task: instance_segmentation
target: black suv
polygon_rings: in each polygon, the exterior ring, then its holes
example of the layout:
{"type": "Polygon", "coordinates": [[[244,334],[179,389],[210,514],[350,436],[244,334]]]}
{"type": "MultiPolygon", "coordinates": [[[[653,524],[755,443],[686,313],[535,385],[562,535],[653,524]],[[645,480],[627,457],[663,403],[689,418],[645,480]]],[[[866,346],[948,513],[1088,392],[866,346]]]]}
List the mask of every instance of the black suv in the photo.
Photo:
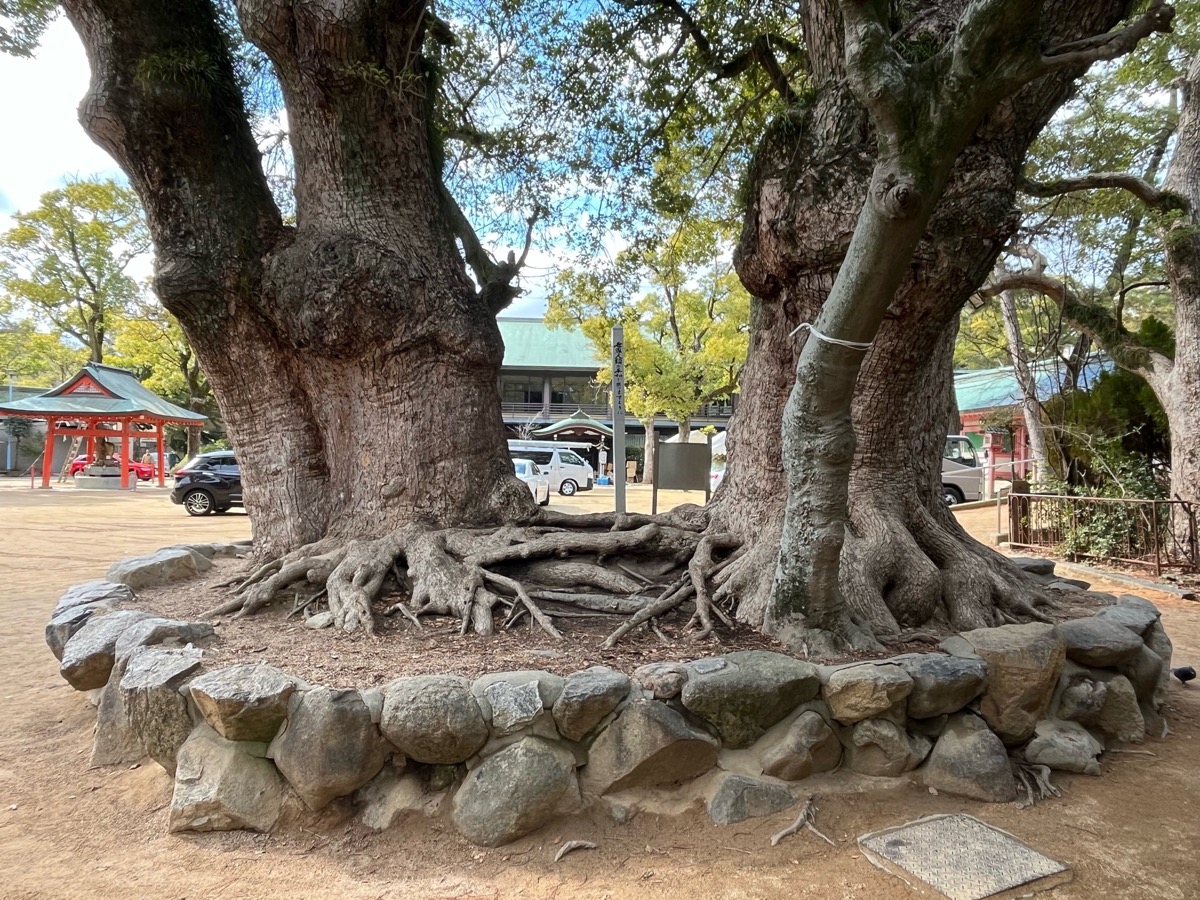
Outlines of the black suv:
{"type": "Polygon", "coordinates": [[[212,513],[223,513],[235,506],[242,507],[242,487],[239,467],[235,457],[230,451],[218,451],[198,455],[175,472],[175,484],[170,496],[173,503],[182,505],[191,516],[203,516],[212,513]]]}

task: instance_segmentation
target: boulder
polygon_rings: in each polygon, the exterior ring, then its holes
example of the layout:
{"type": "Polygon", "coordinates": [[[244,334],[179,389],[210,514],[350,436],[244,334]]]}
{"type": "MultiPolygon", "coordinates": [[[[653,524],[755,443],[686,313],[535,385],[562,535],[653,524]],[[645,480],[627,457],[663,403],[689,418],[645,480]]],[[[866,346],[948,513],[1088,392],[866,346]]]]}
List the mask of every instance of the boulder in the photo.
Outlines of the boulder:
{"type": "Polygon", "coordinates": [[[494,847],[508,843],[541,827],[555,817],[575,812],[581,806],[573,753],[560,744],[534,737],[528,737],[490,757],[469,773],[454,797],[453,821],[460,831],[471,842],[481,846],[494,847]]]}
{"type": "Polygon", "coordinates": [[[378,775],[360,789],[356,795],[356,804],[362,811],[359,819],[366,828],[379,831],[392,827],[405,813],[425,810],[430,798],[426,791],[425,783],[418,774],[404,770],[403,764],[397,766],[394,759],[392,765],[386,765],[378,775]]]}
{"type": "Polygon", "coordinates": [[[127,657],[134,650],[140,647],[157,645],[180,646],[205,640],[214,636],[215,632],[211,624],[203,622],[189,622],[164,618],[152,617],[137,622],[121,634],[115,646],[115,654],[118,659],[127,657]]]}
{"type": "Polygon", "coordinates": [[[655,699],[664,700],[678,696],[689,678],[687,670],[682,663],[658,662],[641,666],[635,670],[632,677],[634,682],[643,689],[649,692],[655,699]]]}
{"type": "Polygon", "coordinates": [[[832,673],[823,688],[823,694],[834,718],[844,724],[852,724],[886,711],[909,696],[913,688],[913,681],[906,671],[897,665],[887,664],[881,665],[865,664],[838,669],[832,673]]]}
{"type": "Polygon", "coordinates": [[[296,688],[295,679],[268,664],[249,664],[236,665],[204,674],[190,683],[190,693],[199,710],[209,724],[224,738],[235,741],[271,741],[286,717],[288,700],[296,688]]]}
{"type": "Polygon", "coordinates": [[[384,688],[385,697],[380,726],[385,737],[406,756],[418,762],[444,764],[463,762],[479,751],[487,741],[489,734],[487,724],[472,692],[470,682],[459,676],[431,675],[397,679],[384,688]]]}
{"type": "Polygon", "coordinates": [[[305,621],[305,625],[310,629],[318,630],[330,627],[334,624],[334,616],[332,612],[328,611],[323,611],[308,617],[305,621]]]}
{"type": "Polygon", "coordinates": [[[357,690],[339,690],[321,686],[296,694],[290,699],[286,722],[269,746],[268,753],[279,770],[310,809],[320,810],[335,798],[352,793],[378,774],[393,750],[384,740],[372,720],[370,711],[357,690]]]}
{"type": "Polygon", "coordinates": [[[285,789],[283,780],[270,761],[247,754],[236,742],[228,741],[206,726],[200,724],[179,750],[168,825],[169,832],[195,831],[199,832],[245,829],[268,833],[277,822],[282,810],[285,789]]]}
{"type": "MultiPolygon", "coordinates": [[[[541,708],[550,709],[561,694],[566,680],[562,677],[543,670],[519,670],[506,672],[490,673],[475,680],[471,686],[471,690],[486,721],[492,721],[493,712],[488,696],[488,689],[497,684],[503,683],[515,688],[527,685],[536,685],[538,695],[541,701],[541,708]]],[[[512,691],[503,691],[506,697],[512,691]]]]}
{"type": "Polygon", "coordinates": [[[794,805],[796,800],[786,786],[777,782],[726,772],[718,776],[716,785],[707,802],[707,812],[716,825],[730,825],[752,818],[768,816],[794,805]]]}
{"type": "Polygon", "coordinates": [[[1053,575],[1056,564],[1054,560],[1029,557],[1011,557],[1008,561],[1026,572],[1035,575],[1053,575]]]}
{"type": "Polygon", "coordinates": [[[581,740],[628,696],[631,685],[630,677],[605,666],[594,666],[567,677],[562,693],[553,705],[552,712],[558,731],[565,738],[575,741],[581,740]]]}
{"type": "Polygon", "coordinates": [[[47,624],[44,632],[45,640],[55,658],[61,661],[66,643],[96,614],[103,614],[108,608],[102,604],[87,604],[67,608],[55,614],[47,624]]]}
{"type": "Polygon", "coordinates": [[[129,720],[119,686],[127,661],[121,658],[114,665],[108,683],[101,689],[98,701],[92,748],[89,766],[96,767],[127,764],[141,759],[147,754],[129,720]]]}
{"type": "Polygon", "coordinates": [[[988,681],[980,707],[982,714],[993,731],[1008,745],[1023,743],[1032,735],[1037,722],[1046,715],[1065,660],[1065,648],[1053,625],[1033,623],[967,631],[961,636],[987,665],[988,681]]]}
{"type": "Polygon", "coordinates": [[[1100,768],[1096,758],[1103,750],[1102,745],[1079,723],[1054,720],[1041,720],[1036,725],[1034,737],[1024,749],[1024,756],[1029,763],[1046,766],[1053,770],[1093,775],[1100,775],[1100,768]]]}
{"type": "Polygon", "coordinates": [[[1064,644],[1067,658],[1082,665],[1093,667],[1103,667],[1114,666],[1130,660],[1139,653],[1143,644],[1139,635],[1115,621],[1095,616],[1062,622],[1056,626],[1056,632],[1064,644]]]}
{"type": "Polygon", "coordinates": [[[1098,718],[1104,706],[1107,693],[1107,683],[1096,680],[1089,675],[1064,673],[1056,714],[1058,718],[1087,725],[1094,724],[1098,718]]]}
{"type": "Polygon", "coordinates": [[[93,616],[66,642],[61,658],[60,673],[76,690],[85,691],[103,687],[108,681],[114,664],[116,643],[124,631],[139,621],[150,617],[148,613],[135,610],[118,610],[102,616],[93,616]]]}
{"type": "Polygon", "coordinates": [[[967,713],[960,713],[951,717],[920,772],[924,784],[941,792],[986,802],[1010,802],[1016,798],[1016,785],[1009,759],[1002,741],[991,731],[980,717],[967,713]]]}
{"type": "Polygon", "coordinates": [[[1146,646],[1164,662],[1156,689],[1150,700],[1150,705],[1156,713],[1166,701],[1170,680],[1171,663],[1173,652],[1173,645],[1164,628],[1161,621],[1157,621],[1147,629],[1144,638],[1146,646]]]}
{"type": "Polygon", "coordinates": [[[1130,681],[1140,702],[1153,706],[1156,701],[1159,709],[1165,698],[1165,691],[1160,694],[1160,687],[1164,682],[1163,676],[1164,672],[1169,675],[1169,670],[1161,658],[1148,647],[1143,645],[1137,656],[1131,660],[1117,667],[1117,671],[1130,681]]]}
{"type": "Polygon", "coordinates": [[[894,777],[916,768],[929,753],[932,743],[927,738],[908,735],[904,729],[885,719],[874,718],[861,721],[842,733],[842,741],[845,748],[844,761],[850,770],[866,775],[894,777]]]}
{"type": "Polygon", "coordinates": [[[814,774],[835,769],[841,761],[842,746],[835,731],[819,713],[807,710],[799,716],[788,729],[781,741],[763,754],[763,774],[789,781],[800,780],[814,774]]]}
{"type": "Polygon", "coordinates": [[[169,649],[153,647],[139,650],[129,657],[119,687],[129,725],[147,754],[171,774],[175,772],[179,750],[194,728],[186,698],[180,692],[181,685],[201,666],[201,652],[196,649],[169,649]]]}
{"type": "Polygon", "coordinates": [[[725,746],[732,748],[746,747],[803,702],[813,699],[821,688],[817,671],[812,664],[767,651],[741,651],[710,660],[700,660],[687,666],[689,678],[680,695],[684,708],[713,725],[725,746]]]}
{"type": "Polygon", "coordinates": [[[124,584],[135,590],[190,578],[211,568],[213,564],[203,556],[181,547],[162,549],[150,554],[122,559],[112,565],[105,576],[109,581],[124,584]]]}
{"type": "Polygon", "coordinates": [[[500,681],[488,685],[483,692],[491,711],[492,733],[499,735],[511,734],[533,723],[545,711],[537,680],[518,685],[508,681],[500,681]]]}
{"type": "Polygon", "coordinates": [[[248,543],[209,542],[209,543],[178,544],[168,549],[184,549],[200,555],[209,560],[217,558],[237,558],[247,553],[250,548],[248,543]]]}
{"type": "Polygon", "coordinates": [[[1108,678],[1103,704],[1094,721],[1097,728],[1107,737],[1120,742],[1129,743],[1140,743],[1144,740],[1146,724],[1133,687],[1128,679],[1119,674],[1108,678]]]}
{"type": "Polygon", "coordinates": [[[58,600],[52,613],[52,619],[67,610],[85,606],[101,605],[107,607],[114,607],[123,603],[131,602],[134,598],[133,590],[126,584],[102,580],[94,580],[71,586],[58,600]]]}
{"type": "Polygon", "coordinates": [[[583,788],[586,793],[594,795],[636,787],[644,787],[681,782],[703,774],[716,764],[719,746],[714,738],[689,724],[683,715],[660,702],[652,700],[637,700],[630,703],[612,723],[596,738],[589,751],[588,762],[583,771],[583,788]]]}
{"type": "Polygon", "coordinates": [[[1143,636],[1148,628],[1159,620],[1160,614],[1157,609],[1147,601],[1143,601],[1146,606],[1127,604],[1119,602],[1115,605],[1106,607],[1097,612],[1095,618],[1101,620],[1118,624],[1132,631],[1139,637],[1143,636]]]}
{"type": "Polygon", "coordinates": [[[928,719],[959,711],[983,692],[987,682],[987,665],[983,660],[929,653],[904,659],[899,663],[912,679],[913,687],[907,702],[907,715],[914,719],[928,719]]]}

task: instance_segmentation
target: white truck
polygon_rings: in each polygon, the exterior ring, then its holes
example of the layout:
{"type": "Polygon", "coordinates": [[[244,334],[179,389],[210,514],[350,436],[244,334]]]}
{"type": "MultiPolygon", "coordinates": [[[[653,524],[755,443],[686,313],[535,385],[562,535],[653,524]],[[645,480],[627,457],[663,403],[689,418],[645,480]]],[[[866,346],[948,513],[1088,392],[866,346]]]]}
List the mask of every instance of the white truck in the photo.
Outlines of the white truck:
{"type": "Polygon", "coordinates": [[[946,439],[942,465],[942,485],[945,502],[950,505],[983,500],[984,470],[980,465],[979,458],[970,439],[962,435],[949,435],[946,439]]]}
{"type": "Polygon", "coordinates": [[[580,490],[591,490],[594,486],[595,474],[589,463],[573,450],[590,448],[589,444],[563,442],[508,440],[510,456],[534,461],[541,472],[549,479],[551,489],[569,497],[580,490]]]}

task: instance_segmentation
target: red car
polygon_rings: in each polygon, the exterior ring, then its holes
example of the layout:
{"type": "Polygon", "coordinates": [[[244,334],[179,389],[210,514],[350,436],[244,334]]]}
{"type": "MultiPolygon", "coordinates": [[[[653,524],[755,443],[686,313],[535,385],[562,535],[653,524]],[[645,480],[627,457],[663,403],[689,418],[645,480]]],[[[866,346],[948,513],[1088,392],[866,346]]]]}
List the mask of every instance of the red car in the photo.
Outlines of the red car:
{"type": "MultiPolygon", "coordinates": [[[[128,471],[142,481],[149,481],[154,477],[155,469],[152,465],[148,465],[135,461],[128,464],[128,471]]],[[[88,455],[84,454],[76,457],[68,470],[68,475],[73,476],[84,471],[89,465],[88,455]]]]}

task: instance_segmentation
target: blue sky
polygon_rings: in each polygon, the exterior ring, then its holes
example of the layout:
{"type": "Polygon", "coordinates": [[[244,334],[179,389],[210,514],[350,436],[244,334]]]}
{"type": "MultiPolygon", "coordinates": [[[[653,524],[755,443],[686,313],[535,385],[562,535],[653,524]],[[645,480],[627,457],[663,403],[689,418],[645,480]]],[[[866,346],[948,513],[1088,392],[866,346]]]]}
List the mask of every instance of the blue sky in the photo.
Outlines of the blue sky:
{"type": "MultiPolygon", "coordinates": [[[[20,59],[0,54],[0,119],[5,137],[0,142],[0,231],[12,226],[11,213],[35,207],[42,193],[58,187],[68,176],[125,178],[114,160],[87,136],[77,118],[77,108],[89,86],[88,62],[81,42],[66,18],[61,16],[48,29],[34,59],[20,59]]],[[[535,249],[530,251],[528,268],[522,281],[526,291],[503,315],[512,316],[540,316],[544,311],[549,279],[545,273],[554,267],[555,259],[535,249]]],[[[148,257],[131,268],[131,274],[139,278],[150,276],[153,264],[148,257]]]]}

